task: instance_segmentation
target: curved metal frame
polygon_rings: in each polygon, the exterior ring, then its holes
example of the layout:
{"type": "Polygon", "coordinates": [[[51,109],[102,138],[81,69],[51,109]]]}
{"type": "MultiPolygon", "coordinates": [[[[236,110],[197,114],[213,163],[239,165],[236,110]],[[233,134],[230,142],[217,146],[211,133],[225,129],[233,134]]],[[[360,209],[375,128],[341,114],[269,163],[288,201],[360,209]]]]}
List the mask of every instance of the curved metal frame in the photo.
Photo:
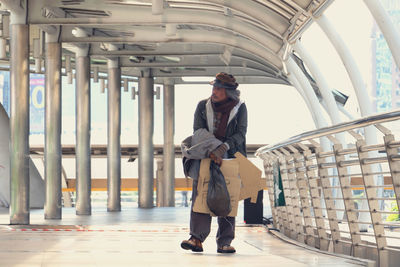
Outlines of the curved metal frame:
{"type": "Polygon", "coordinates": [[[328,127],[326,127],[303,133],[299,135],[294,136],[286,140],[273,145],[270,145],[259,148],[256,152],[256,157],[262,154],[285,146],[312,139],[319,138],[326,135],[340,133],[338,132],[346,131],[361,127],[364,127],[380,123],[388,122],[400,119],[400,110],[396,110],[398,111],[389,112],[376,115],[370,116],[355,120],[338,124],[328,127]]]}

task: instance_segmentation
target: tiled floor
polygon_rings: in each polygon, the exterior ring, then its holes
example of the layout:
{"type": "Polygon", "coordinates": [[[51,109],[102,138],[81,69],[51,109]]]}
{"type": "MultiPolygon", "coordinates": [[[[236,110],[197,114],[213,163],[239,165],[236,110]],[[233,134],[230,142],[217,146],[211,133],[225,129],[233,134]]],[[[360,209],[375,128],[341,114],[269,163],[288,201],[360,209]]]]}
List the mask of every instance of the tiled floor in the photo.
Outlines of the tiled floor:
{"type": "Polygon", "coordinates": [[[236,237],[232,244],[237,249],[237,253],[232,255],[221,255],[216,252],[215,236],[216,232],[216,220],[213,220],[212,232],[204,244],[204,253],[194,253],[180,249],[180,242],[188,237],[189,208],[160,208],[148,209],[128,208],[118,213],[108,213],[103,209],[95,208],[92,216],[76,216],[74,209],[63,209],[63,220],[43,220],[43,210],[35,210],[31,212],[31,226],[8,226],[9,218],[7,210],[0,210],[0,266],[131,266],[251,266],[360,266],[358,262],[313,252],[284,242],[268,233],[264,227],[248,227],[238,222],[236,237]]]}

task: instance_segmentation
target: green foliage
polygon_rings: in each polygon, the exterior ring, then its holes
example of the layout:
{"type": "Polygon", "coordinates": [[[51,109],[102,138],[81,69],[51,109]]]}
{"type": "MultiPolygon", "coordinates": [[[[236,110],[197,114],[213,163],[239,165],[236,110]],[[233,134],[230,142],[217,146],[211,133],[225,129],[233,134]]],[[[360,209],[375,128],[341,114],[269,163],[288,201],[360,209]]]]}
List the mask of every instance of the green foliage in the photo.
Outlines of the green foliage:
{"type": "MultiPolygon", "coordinates": [[[[391,214],[387,217],[387,221],[400,221],[400,218],[399,214],[391,214]]],[[[398,213],[399,209],[395,201],[394,200],[391,204],[391,211],[397,211],[398,213]]]]}
{"type": "Polygon", "coordinates": [[[361,208],[362,200],[363,199],[356,199],[359,198],[364,198],[365,194],[364,190],[354,190],[353,193],[354,203],[355,201],[356,205],[358,208],[359,209],[361,208]]]}

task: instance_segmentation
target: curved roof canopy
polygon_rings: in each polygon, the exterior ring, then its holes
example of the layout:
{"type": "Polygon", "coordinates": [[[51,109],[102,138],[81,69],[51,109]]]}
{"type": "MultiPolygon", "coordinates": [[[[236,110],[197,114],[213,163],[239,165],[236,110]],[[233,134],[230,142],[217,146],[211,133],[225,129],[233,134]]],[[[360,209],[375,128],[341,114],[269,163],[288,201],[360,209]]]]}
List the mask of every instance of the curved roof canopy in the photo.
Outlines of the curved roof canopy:
{"type": "MultiPolygon", "coordinates": [[[[183,82],[181,78],[185,76],[213,76],[221,70],[234,74],[240,83],[288,83],[284,72],[282,59],[286,57],[291,42],[297,39],[312,21],[312,16],[318,16],[332,1],[324,0],[151,0],[29,0],[25,5],[21,4],[27,11],[27,23],[32,24],[31,32],[32,38],[41,38],[45,32],[54,36],[63,43],[64,55],[73,54],[77,49],[86,49],[91,57],[91,66],[107,72],[107,60],[118,57],[123,75],[135,77],[152,74],[159,82],[164,78],[173,78],[176,83],[183,82]]],[[[9,1],[2,1],[8,8],[13,7],[9,1]]]]}

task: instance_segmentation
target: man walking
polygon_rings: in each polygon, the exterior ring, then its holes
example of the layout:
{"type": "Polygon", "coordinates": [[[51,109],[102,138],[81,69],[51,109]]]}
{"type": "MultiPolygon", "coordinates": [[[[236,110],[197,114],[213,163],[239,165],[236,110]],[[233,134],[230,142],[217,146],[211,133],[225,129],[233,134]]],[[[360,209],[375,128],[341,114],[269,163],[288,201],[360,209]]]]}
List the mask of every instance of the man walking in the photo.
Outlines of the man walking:
{"type": "MultiPolygon", "coordinates": [[[[217,74],[215,80],[210,83],[213,87],[211,97],[199,102],[194,115],[194,132],[199,129],[205,129],[212,134],[223,143],[210,153],[209,157],[216,163],[221,166],[223,158],[234,158],[234,153],[239,152],[246,156],[247,111],[246,105],[240,99],[240,91],[237,90],[238,84],[233,75],[222,72],[217,74]]],[[[198,252],[203,252],[202,244],[209,234],[211,225],[211,216],[208,214],[193,212],[193,207],[197,194],[197,188],[198,180],[194,178],[192,190],[192,207],[190,221],[190,233],[191,237],[187,240],[182,241],[181,248],[198,252]]],[[[218,217],[217,248],[217,253],[234,253],[237,251],[231,245],[235,232],[235,217],[218,217]]]]}

